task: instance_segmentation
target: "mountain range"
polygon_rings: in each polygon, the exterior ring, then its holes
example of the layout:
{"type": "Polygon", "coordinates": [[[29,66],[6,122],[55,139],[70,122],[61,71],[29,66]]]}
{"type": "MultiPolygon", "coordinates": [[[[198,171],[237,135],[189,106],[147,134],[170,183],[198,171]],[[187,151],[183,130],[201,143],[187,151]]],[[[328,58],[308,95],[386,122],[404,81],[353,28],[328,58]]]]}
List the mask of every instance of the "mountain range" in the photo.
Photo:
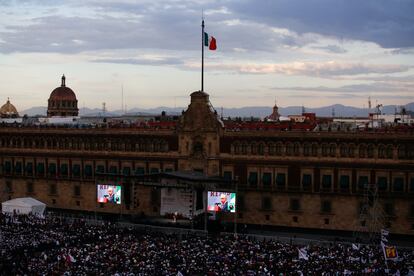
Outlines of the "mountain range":
{"type": "MultiPolygon", "coordinates": [[[[305,112],[315,113],[319,117],[332,117],[333,114],[336,117],[367,117],[369,113],[375,112],[375,109],[362,108],[340,105],[342,104],[337,104],[315,108],[305,108],[305,112]]],[[[266,106],[246,106],[248,107],[232,108],[216,108],[217,112],[225,117],[258,117],[262,118],[271,114],[272,112],[272,107],[266,106]]],[[[135,108],[129,109],[126,115],[159,115],[163,110],[169,115],[175,115],[179,114],[187,108],[183,107],[178,107],[174,108],[161,106],[162,107],[150,108],[135,108]]],[[[38,107],[33,107],[20,112],[21,115],[27,114],[29,116],[46,116],[47,107],[42,106],[38,107]]],[[[287,107],[279,107],[279,112],[282,116],[302,114],[302,106],[289,106],[287,107]]],[[[84,107],[86,108],[80,108],[79,112],[80,116],[103,116],[102,110],[97,108],[92,109],[84,107]]],[[[402,106],[392,105],[386,105],[381,108],[382,114],[394,114],[401,111],[402,106]]],[[[106,111],[104,116],[119,116],[126,113],[121,110],[116,110],[112,111],[106,111]]],[[[414,112],[414,101],[403,106],[408,111],[414,112]]]]}

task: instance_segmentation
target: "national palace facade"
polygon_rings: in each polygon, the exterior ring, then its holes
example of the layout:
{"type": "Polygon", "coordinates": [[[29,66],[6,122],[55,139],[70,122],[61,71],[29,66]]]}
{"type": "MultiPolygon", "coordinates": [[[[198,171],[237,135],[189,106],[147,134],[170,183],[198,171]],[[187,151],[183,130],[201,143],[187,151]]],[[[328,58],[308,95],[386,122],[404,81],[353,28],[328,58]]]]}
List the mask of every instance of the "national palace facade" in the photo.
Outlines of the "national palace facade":
{"type": "MultiPolygon", "coordinates": [[[[362,207],[367,197],[367,187],[374,187],[376,201],[381,205],[378,209],[385,224],[393,233],[414,235],[414,131],[322,131],[314,129],[295,129],[277,130],[257,128],[234,128],[234,122],[223,122],[211,106],[208,94],[198,91],[191,94],[191,102],[186,111],[175,121],[149,125],[124,127],[104,125],[86,128],[39,126],[0,126],[0,133],[0,197],[1,201],[18,197],[30,196],[38,199],[52,208],[106,213],[143,214],[156,217],[160,215],[160,193],[156,186],[147,184],[138,176],[156,174],[163,172],[181,172],[196,171],[221,180],[215,185],[216,190],[237,191],[237,213],[223,215],[223,220],[233,221],[236,214],[238,223],[248,224],[353,231],[367,227],[366,221],[361,220],[362,207]],[[121,205],[105,205],[96,203],[96,184],[105,180],[123,186],[123,200],[121,205]]],[[[56,106],[55,102],[49,101],[50,105],[56,106]]]]}

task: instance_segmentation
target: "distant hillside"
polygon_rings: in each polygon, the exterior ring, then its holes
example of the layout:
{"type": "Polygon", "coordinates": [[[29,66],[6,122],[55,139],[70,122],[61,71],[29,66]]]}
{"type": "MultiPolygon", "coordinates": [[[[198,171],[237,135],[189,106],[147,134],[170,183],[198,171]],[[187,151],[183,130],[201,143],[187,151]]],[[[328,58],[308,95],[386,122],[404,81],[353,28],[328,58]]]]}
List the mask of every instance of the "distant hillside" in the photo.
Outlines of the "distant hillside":
{"type": "MultiPolygon", "coordinates": [[[[374,112],[374,109],[360,108],[338,104],[316,108],[309,108],[305,107],[305,111],[315,113],[320,117],[331,117],[334,111],[335,117],[366,117],[370,112],[374,112]]],[[[260,117],[262,118],[272,113],[272,107],[260,106],[248,106],[250,107],[232,108],[223,108],[223,114],[225,118],[229,116],[234,117],[260,117]]],[[[150,108],[133,108],[128,110],[127,115],[145,115],[150,114],[157,115],[164,111],[169,115],[177,115],[187,108],[181,107],[173,108],[160,106],[162,107],[150,108]]],[[[301,114],[302,110],[302,106],[291,106],[287,107],[279,107],[279,113],[284,116],[297,114],[301,114]]],[[[20,112],[21,115],[27,114],[29,116],[33,116],[38,115],[45,116],[47,111],[47,107],[34,107],[20,112]]],[[[87,108],[80,108],[80,116],[102,116],[102,110],[97,108],[93,109],[87,108]]],[[[401,107],[394,105],[388,105],[381,108],[383,114],[394,114],[396,110],[400,112],[401,107]]],[[[104,114],[107,116],[118,116],[125,113],[120,110],[115,110],[113,111],[108,111],[104,114]]],[[[405,105],[406,111],[414,111],[414,102],[405,105]]],[[[219,114],[221,113],[221,109],[216,107],[219,114]]]]}

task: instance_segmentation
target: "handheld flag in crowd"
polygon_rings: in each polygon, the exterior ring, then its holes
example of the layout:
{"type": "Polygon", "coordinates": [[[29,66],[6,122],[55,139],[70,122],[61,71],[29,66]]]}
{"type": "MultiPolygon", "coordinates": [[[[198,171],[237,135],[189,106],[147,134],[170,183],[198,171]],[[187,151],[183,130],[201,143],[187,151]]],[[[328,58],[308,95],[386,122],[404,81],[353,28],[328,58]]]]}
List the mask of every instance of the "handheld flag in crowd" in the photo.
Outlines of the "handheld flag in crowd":
{"type": "Polygon", "coordinates": [[[359,250],[360,248],[360,244],[356,244],[352,243],[352,249],[355,250],[359,250]]]}
{"type": "Polygon", "coordinates": [[[298,258],[300,259],[307,260],[305,261],[309,260],[308,252],[307,251],[306,247],[298,249],[298,258]]]}
{"type": "Polygon", "coordinates": [[[381,248],[382,248],[385,260],[397,260],[398,258],[398,253],[396,247],[397,246],[394,246],[388,245],[388,239],[389,231],[382,229],[381,232],[381,248]]]}
{"type": "Polygon", "coordinates": [[[209,50],[216,50],[217,48],[216,40],[213,36],[209,36],[208,33],[204,32],[204,46],[209,47],[209,50]]]}

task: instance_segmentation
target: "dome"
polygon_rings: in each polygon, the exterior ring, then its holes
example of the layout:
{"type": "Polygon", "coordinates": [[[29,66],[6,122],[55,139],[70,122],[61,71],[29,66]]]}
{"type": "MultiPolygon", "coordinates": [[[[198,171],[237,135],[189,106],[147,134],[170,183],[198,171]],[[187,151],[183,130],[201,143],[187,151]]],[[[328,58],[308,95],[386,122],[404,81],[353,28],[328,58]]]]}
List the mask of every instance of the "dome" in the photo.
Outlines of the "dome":
{"type": "Polygon", "coordinates": [[[50,95],[48,102],[48,106],[47,115],[48,117],[59,116],[64,116],[62,117],[71,116],[78,116],[78,109],[76,96],[74,92],[68,86],[67,88],[65,82],[66,78],[63,74],[61,81],[61,86],[54,89],[50,95]]]}
{"type": "Polygon", "coordinates": [[[0,113],[2,117],[17,117],[18,115],[17,109],[16,109],[14,105],[10,103],[9,98],[6,103],[0,108],[0,113]]]}
{"type": "Polygon", "coordinates": [[[71,89],[65,85],[65,77],[63,74],[62,78],[62,82],[61,86],[54,89],[50,95],[50,96],[49,100],[58,101],[64,100],[67,101],[77,101],[76,96],[72,89],[71,89]]]}

